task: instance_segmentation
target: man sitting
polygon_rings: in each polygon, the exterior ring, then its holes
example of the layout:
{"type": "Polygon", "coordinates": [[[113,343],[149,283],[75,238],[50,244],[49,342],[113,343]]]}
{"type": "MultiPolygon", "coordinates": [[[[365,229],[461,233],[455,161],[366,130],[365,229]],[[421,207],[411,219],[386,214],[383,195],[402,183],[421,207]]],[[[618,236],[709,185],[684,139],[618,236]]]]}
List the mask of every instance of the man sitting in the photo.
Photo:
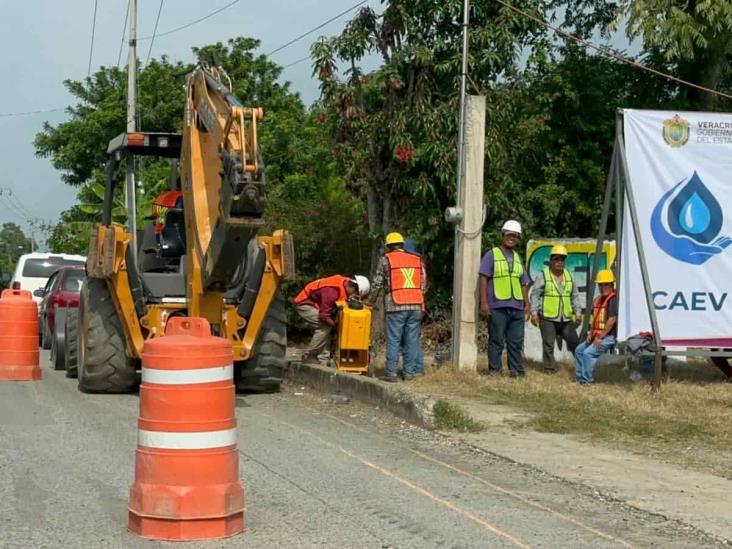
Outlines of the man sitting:
{"type": "Polygon", "coordinates": [[[598,360],[601,354],[608,352],[614,347],[616,341],[618,306],[617,296],[614,288],[615,280],[614,274],[609,270],[601,270],[597,276],[596,281],[600,289],[600,294],[595,300],[593,306],[592,326],[585,341],[578,346],[575,351],[576,367],[576,381],[582,385],[594,384],[593,374],[598,360]]]}

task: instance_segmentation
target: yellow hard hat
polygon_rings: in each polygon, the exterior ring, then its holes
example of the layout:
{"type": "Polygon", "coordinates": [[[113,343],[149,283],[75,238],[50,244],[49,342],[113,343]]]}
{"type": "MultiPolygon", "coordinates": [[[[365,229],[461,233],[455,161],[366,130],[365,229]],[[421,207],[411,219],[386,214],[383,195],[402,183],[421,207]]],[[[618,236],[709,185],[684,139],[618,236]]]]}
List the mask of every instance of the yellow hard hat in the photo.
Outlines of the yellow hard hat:
{"type": "Polygon", "coordinates": [[[386,237],[385,244],[388,245],[400,244],[404,244],[404,238],[400,233],[396,232],[390,232],[386,237]]]}
{"type": "Polygon", "coordinates": [[[566,257],[568,254],[566,247],[562,245],[554,245],[551,249],[550,253],[550,257],[555,255],[564,256],[566,257]]]}
{"type": "Polygon", "coordinates": [[[615,278],[614,273],[610,270],[605,269],[599,271],[596,278],[596,283],[600,284],[613,283],[615,282],[615,278]]]}

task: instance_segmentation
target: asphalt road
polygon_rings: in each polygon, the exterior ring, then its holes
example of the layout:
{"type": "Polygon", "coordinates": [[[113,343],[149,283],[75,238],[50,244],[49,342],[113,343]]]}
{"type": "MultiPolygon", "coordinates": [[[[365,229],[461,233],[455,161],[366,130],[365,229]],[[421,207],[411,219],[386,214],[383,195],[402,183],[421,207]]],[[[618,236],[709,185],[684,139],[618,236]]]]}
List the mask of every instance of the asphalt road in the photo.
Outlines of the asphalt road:
{"type": "MultiPolygon", "coordinates": [[[[679,525],[608,500],[588,490],[472,449],[452,438],[414,428],[375,410],[289,385],[279,395],[249,395],[238,398],[240,469],[246,492],[246,533],[231,539],[184,545],[190,547],[472,548],[483,547],[714,547],[717,542],[679,525]]],[[[0,383],[0,548],[152,547],[160,544],[141,540],[126,532],[128,492],[133,476],[138,396],[82,395],[74,382],[44,365],[44,380],[33,383],[0,383]]]]}

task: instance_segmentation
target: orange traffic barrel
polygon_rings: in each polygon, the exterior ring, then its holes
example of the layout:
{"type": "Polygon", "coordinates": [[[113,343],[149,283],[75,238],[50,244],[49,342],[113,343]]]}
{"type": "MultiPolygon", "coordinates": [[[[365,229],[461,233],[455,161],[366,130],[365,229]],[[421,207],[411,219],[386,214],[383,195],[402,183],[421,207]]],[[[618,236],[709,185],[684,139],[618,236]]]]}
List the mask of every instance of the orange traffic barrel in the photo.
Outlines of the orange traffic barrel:
{"type": "Polygon", "coordinates": [[[18,290],[6,289],[0,296],[0,381],[28,381],[41,379],[42,373],[39,364],[39,335],[38,310],[30,292],[26,290],[18,290]]]}
{"type": "Polygon", "coordinates": [[[240,480],[236,439],[235,390],[233,382],[233,356],[229,340],[211,336],[210,324],[204,319],[175,317],[170,319],[163,337],[148,340],[144,343],[140,395],[140,408],[134,482],[131,486],[128,529],[141,537],[159,540],[200,540],[228,537],[244,532],[244,491],[240,480]]]}

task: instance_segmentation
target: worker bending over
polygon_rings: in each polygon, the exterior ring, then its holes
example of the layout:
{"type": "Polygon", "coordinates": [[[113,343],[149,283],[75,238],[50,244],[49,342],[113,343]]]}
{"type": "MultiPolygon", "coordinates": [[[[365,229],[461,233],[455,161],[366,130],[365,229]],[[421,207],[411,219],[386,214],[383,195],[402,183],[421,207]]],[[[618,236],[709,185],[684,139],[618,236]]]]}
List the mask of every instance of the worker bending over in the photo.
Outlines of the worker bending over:
{"type": "Polygon", "coordinates": [[[535,280],[530,293],[530,300],[532,319],[532,324],[540,328],[543,350],[543,369],[545,373],[552,373],[556,371],[554,355],[555,342],[564,340],[569,350],[573,355],[579,343],[576,327],[577,320],[581,317],[581,305],[578,291],[571,274],[565,267],[565,261],[568,254],[566,248],[561,245],[556,245],[551,248],[549,264],[535,280]]]}
{"type": "Polygon", "coordinates": [[[321,361],[327,362],[330,357],[330,349],[331,337],[335,322],[338,301],[345,301],[351,296],[358,295],[363,298],[370,292],[370,282],[365,276],[357,275],[351,278],[340,275],[334,275],[329,277],[318,279],[307,284],[294,300],[297,312],[304,321],[315,330],[309,345],[302,357],[303,362],[314,363],[321,361]]]}
{"type": "Polygon", "coordinates": [[[593,376],[595,367],[600,355],[610,351],[616,343],[618,304],[616,293],[614,288],[615,278],[613,272],[609,270],[601,270],[596,277],[596,281],[600,289],[600,294],[593,303],[592,326],[585,341],[578,346],[575,352],[576,366],[576,381],[583,385],[594,384],[593,376]]]}
{"type": "Polygon", "coordinates": [[[397,368],[400,352],[403,357],[403,374],[405,381],[424,375],[423,364],[420,359],[421,355],[421,325],[424,308],[424,295],[426,287],[426,274],[424,264],[419,254],[406,251],[404,247],[404,238],[400,233],[392,232],[386,236],[386,251],[378,266],[374,281],[373,300],[377,298],[383,289],[385,293],[386,333],[386,381],[397,382],[397,368]]]}

